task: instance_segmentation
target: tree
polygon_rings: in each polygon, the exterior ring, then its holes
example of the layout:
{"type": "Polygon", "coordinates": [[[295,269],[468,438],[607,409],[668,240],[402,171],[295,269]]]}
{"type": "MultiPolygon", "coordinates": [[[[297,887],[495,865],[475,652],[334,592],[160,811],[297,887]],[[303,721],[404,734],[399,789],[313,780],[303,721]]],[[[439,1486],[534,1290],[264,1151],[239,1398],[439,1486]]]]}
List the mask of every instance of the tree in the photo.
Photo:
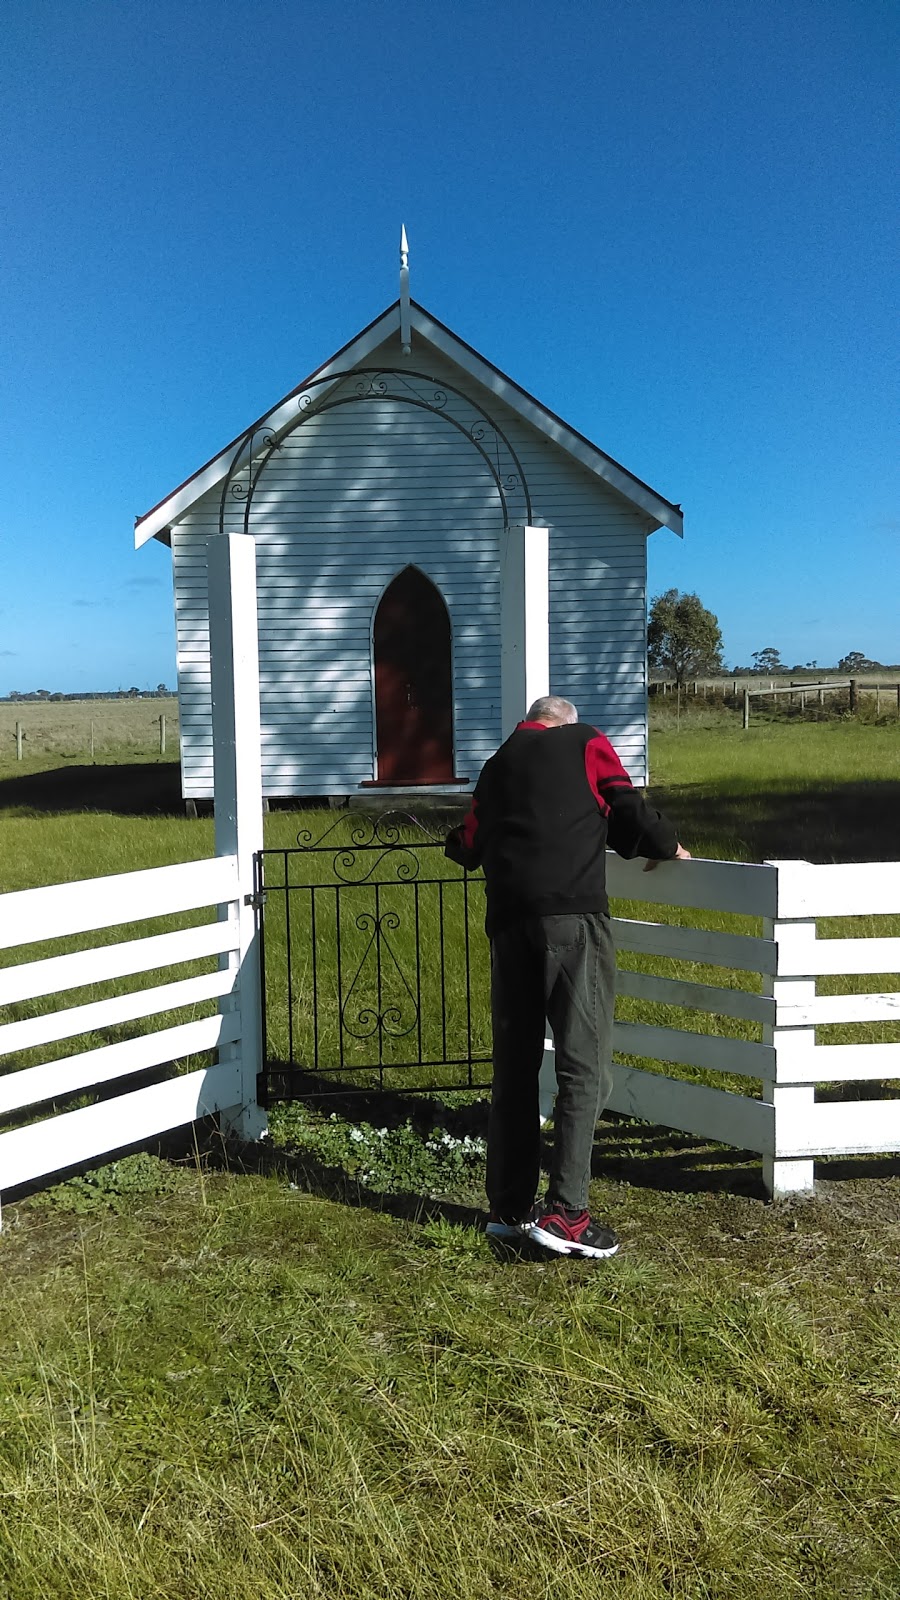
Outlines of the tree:
{"type": "Polygon", "coordinates": [[[655,597],[651,604],[648,627],[648,654],[650,667],[673,677],[680,686],[686,679],[722,671],[722,637],[717,618],[703,606],[698,596],[692,593],[684,594],[673,588],[655,597]]]}
{"type": "Polygon", "coordinates": [[[751,655],[754,665],[754,670],[760,673],[771,675],[776,675],[787,670],[781,660],[779,650],[773,647],[767,647],[751,655]]]}
{"type": "Polygon", "coordinates": [[[839,661],[838,668],[841,672],[852,674],[877,670],[881,670],[880,664],[868,658],[861,651],[854,651],[849,653],[839,661]]]}

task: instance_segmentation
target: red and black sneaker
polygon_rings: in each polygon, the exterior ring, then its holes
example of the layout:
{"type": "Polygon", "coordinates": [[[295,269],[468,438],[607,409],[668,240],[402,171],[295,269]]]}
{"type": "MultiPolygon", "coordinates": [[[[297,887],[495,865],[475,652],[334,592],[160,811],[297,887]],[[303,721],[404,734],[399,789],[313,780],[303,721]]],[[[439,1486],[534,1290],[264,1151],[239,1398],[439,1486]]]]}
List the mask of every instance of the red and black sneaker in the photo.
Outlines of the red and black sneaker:
{"type": "Polygon", "coordinates": [[[559,1254],[588,1258],[605,1258],[613,1256],[619,1249],[619,1240],[612,1230],[595,1222],[587,1210],[576,1212],[548,1201],[543,1208],[537,1207],[525,1231],[532,1241],[559,1254]]]}

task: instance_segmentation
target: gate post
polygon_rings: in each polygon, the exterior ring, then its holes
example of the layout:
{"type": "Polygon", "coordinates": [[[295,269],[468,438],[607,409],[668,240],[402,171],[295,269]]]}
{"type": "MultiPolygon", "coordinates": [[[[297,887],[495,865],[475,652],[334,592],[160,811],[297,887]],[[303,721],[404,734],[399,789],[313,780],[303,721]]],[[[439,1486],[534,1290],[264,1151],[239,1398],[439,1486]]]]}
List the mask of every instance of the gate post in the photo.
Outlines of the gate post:
{"type": "MultiPolygon", "coordinates": [[[[535,699],[550,693],[549,648],[549,529],[515,523],[505,530],[501,551],[501,738],[507,739],[535,699]]],[[[546,1121],[551,1115],[556,1094],[555,1053],[551,1037],[546,1039],[539,1086],[541,1120],[546,1121]]]]}
{"type": "Polygon", "coordinates": [[[502,738],[507,739],[534,699],[549,694],[549,529],[515,524],[505,529],[501,550],[501,716],[502,738]]]}
{"type": "Polygon", "coordinates": [[[267,1130],[266,1116],[257,1099],[257,1075],[262,1069],[261,984],[257,914],[254,905],[254,856],[263,847],[263,824],[255,542],[249,535],[220,534],[208,540],[208,580],[214,772],[215,854],[238,857],[238,951],[228,959],[238,970],[236,993],[221,998],[220,1011],[241,1011],[240,1040],[220,1049],[220,1060],[236,1060],[240,1063],[241,1102],[220,1112],[222,1128],[245,1140],[262,1138],[267,1130]]]}

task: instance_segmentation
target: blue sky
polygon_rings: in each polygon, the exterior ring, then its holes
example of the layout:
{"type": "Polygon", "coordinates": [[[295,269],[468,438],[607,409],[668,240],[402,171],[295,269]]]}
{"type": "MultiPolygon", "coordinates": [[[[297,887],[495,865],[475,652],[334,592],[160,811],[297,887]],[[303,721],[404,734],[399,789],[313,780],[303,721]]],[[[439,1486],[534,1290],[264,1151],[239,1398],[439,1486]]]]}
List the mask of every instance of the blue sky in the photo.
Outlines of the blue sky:
{"type": "Polygon", "coordinates": [[[133,552],[133,521],[395,298],[399,222],[408,225],[414,297],[533,393],[685,510],[685,543],[663,530],[651,538],[651,589],[693,589],[720,618],[730,664],[774,644],[787,662],[832,662],[851,649],[900,662],[896,259],[900,10],[893,0],[641,0],[360,3],[56,3],[16,0],[6,12],[0,82],[2,257],[0,261],[0,420],[4,438],[0,690],[146,687],[175,680],[169,554],[158,544],[133,552]]]}

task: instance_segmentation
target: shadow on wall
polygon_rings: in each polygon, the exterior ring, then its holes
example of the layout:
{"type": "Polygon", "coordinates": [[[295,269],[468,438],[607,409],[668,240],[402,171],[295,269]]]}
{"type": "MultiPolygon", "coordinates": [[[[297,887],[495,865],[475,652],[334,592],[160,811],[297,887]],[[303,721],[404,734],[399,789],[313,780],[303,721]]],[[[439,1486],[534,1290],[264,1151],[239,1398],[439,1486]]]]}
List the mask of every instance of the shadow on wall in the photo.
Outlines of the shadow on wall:
{"type": "Polygon", "coordinates": [[[768,783],[764,789],[753,783],[728,782],[708,791],[700,784],[653,788],[653,800],[675,820],[682,838],[697,853],[756,861],[771,859],[806,859],[817,862],[856,862],[900,859],[900,781],[887,779],[829,784],[768,783]]]}

